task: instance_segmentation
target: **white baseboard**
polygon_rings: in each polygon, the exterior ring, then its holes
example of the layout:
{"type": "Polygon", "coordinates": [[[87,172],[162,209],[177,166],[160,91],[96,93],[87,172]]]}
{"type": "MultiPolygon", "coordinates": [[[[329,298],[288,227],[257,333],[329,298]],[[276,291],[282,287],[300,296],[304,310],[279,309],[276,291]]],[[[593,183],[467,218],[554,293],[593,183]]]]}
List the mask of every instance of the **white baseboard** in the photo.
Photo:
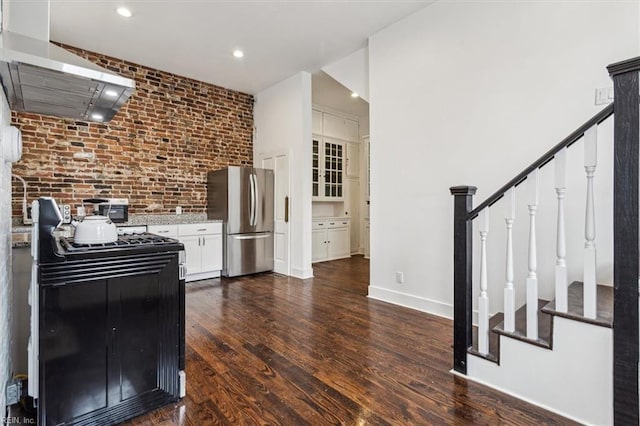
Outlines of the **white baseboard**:
{"type": "Polygon", "coordinates": [[[313,270],[312,268],[304,269],[295,268],[291,268],[291,276],[296,278],[303,279],[313,278],[313,270]]]}
{"type": "Polygon", "coordinates": [[[207,279],[220,277],[221,275],[221,271],[213,271],[215,272],[210,272],[191,274],[186,276],[185,278],[185,282],[190,282],[194,281],[207,279]]]}
{"type": "Polygon", "coordinates": [[[372,286],[368,286],[368,297],[374,299],[383,301],[395,304],[450,319],[453,319],[453,306],[442,302],[429,299],[391,290],[372,286]]]}

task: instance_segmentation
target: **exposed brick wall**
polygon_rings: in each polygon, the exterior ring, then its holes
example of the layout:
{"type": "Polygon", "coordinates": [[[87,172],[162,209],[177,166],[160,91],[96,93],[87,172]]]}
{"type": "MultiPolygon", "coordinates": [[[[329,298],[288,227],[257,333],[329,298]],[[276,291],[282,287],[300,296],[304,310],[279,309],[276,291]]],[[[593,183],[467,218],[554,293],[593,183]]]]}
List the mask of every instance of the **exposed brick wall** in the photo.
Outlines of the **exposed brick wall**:
{"type": "MultiPolygon", "coordinates": [[[[130,99],[109,123],[90,123],[35,114],[12,112],[12,123],[23,131],[23,159],[14,165],[13,171],[27,180],[29,202],[40,196],[52,196],[61,204],[72,204],[74,213],[83,198],[102,196],[130,198],[130,213],[172,213],[178,204],[186,212],[206,212],[206,172],[230,165],[252,165],[253,96],[68,46],[63,47],[119,74],[136,80],[136,88],[130,99]],[[92,153],[93,159],[73,158],[76,153],[92,153]]],[[[20,217],[22,186],[13,180],[13,217],[20,217]]]]}

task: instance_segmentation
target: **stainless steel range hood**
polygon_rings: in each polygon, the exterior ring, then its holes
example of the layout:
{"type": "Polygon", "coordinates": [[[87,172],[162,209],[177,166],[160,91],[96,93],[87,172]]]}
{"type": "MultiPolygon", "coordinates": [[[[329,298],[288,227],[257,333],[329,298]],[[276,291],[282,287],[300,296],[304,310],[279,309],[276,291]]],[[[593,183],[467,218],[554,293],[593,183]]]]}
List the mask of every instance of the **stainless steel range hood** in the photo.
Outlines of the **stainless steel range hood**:
{"type": "Polygon", "coordinates": [[[4,30],[0,35],[0,78],[11,109],[86,121],[105,122],[111,120],[132,93],[135,87],[133,80],[117,75],[73,54],[62,48],[46,41],[21,35],[4,30]]]}

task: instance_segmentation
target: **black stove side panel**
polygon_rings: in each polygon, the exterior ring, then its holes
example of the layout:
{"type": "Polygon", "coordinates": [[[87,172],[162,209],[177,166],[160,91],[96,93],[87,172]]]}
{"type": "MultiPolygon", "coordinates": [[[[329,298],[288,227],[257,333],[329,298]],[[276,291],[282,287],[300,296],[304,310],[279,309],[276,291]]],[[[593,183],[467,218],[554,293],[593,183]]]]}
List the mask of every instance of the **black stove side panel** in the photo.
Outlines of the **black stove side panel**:
{"type": "Polygon", "coordinates": [[[40,378],[39,425],[113,425],[179,399],[179,368],[183,362],[184,332],[183,282],[179,278],[178,252],[162,252],[105,258],[95,258],[40,265],[40,378]]]}

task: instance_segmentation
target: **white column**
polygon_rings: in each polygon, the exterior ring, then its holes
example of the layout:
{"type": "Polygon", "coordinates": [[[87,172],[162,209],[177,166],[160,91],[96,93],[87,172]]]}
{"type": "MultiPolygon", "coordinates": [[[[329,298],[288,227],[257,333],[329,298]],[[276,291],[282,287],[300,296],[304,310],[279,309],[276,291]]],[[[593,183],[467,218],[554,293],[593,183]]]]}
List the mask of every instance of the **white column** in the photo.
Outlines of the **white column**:
{"type": "Polygon", "coordinates": [[[479,215],[479,223],[481,243],[480,276],[480,294],[478,306],[478,351],[485,355],[489,353],[489,301],[487,291],[488,284],[487,273],[487,265],[486,240],[489,229],[489,208],[485,208],[479,215]]]}
{"type": "Polygon", "coordinates": [[[596,318],[597,314],[597,310],[596,291],[597,291],[596,270],[595,221],[594,195],[593,192],[593,180],[597,163],[597,125],[593,125],[584,135],[584,165],[586,173],[587,183],[587,188],[585,221],[584,273],[583,277],[584,285],[584,316],[588,318],[596,318]]]}
{"type": "Polygon", "coordinates": [[[529,228],[528,270],[526,282],[526,317],[527,323],[526,330],[527,338],[534,340],[538,339],[538,323],[537,319],[538,301],[537,259],[536,227],[535,222],[535,218],[538,202],[538,168],[528,175],[527,179],[528,205],[530,219],[529,228]]]}
{"type": "Polygon", "coordinates": [[[505,207],[505,219],[507,235],[506,248],[506,266],[505,274],[506,282],[504,292],[504,327],[507,332],[515,332],[515,313],[514,290],[513,243],[513,238],[512,233],[513,223],[515,216],[515,192],[513,187],[506,192],[504,197],[505,207]]]}
{"type": "Polygon", "coordinates": [[[566,260],[566,247],[565,230],[564,207],[564,202],[566,187],[566,154],[567,148],[564,148],[555,155],[555,189],[557,196],[557,225],[556,248],[555,286],[555,304],[556,310],[563,312],[567,312],[568,306],[568,284],[566,260]]]}

